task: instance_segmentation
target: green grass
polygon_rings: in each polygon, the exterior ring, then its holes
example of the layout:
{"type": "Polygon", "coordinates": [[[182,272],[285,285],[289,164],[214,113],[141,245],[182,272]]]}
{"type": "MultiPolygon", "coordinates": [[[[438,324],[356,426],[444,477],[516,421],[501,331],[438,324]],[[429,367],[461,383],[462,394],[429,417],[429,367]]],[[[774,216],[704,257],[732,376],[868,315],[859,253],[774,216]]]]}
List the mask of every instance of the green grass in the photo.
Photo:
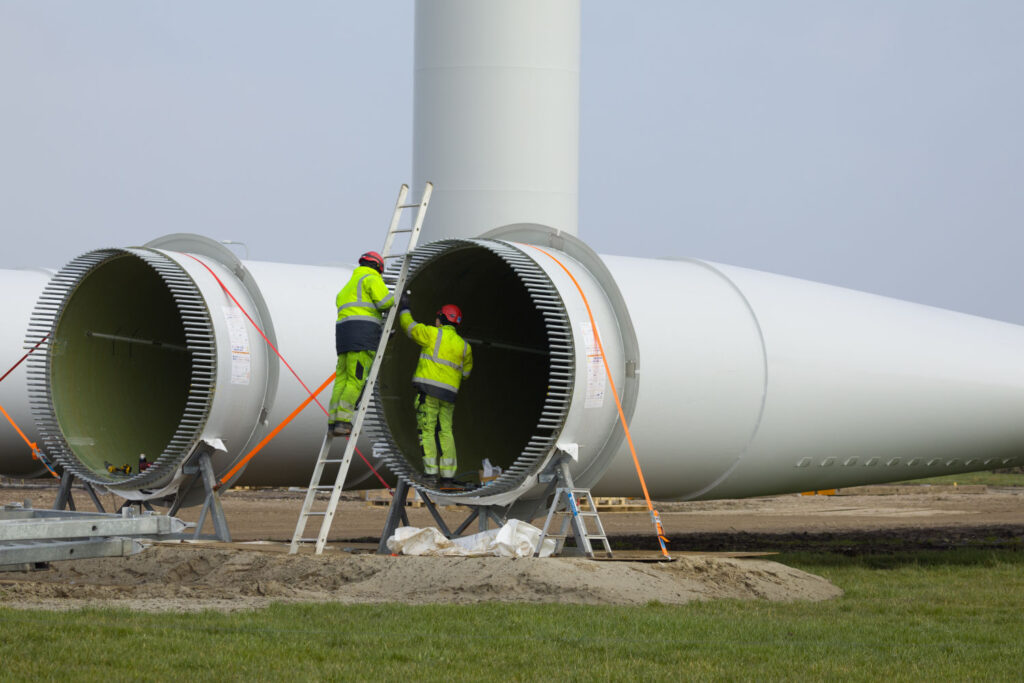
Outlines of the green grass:
{"type": "Polygon", "coordinates": [[[61,613],[0,609],[0,679],[165,680],[339,679],[344,680],[823,680],[1018,680],[1024,663],[1024,552],[961,550],[852,558],[829,554],[783,555],[773,558],[828,578],[847,592],[842,598],[822,603],[713,602],[672,607],[656,603],[634,608],[547,605],[406,606],[276,605],[261,611],[230,614],[151,614],[117,610],[89,610],[61,613]]]}

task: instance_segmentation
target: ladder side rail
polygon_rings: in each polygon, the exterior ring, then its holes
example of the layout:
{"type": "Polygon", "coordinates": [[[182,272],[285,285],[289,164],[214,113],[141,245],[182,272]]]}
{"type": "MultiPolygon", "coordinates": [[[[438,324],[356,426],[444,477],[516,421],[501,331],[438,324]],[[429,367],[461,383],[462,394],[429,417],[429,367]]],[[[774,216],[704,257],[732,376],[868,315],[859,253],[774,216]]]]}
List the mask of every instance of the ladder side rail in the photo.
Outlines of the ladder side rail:
{"type": "Polygon", "coordinates": [[[596,503],[589,489],[576,487],[573,482],[567,461],[564,457],[554,465],[552,486],[557,486],[540,538],[537,551],[534,556],[538,557],[544,540],[549,537],[556,540],[555,555],[563,551],[565,541],[571,529],[576,540],[577,548],[589,558],[594,558],[593,540],[600,540],[608,557],[612,557],[612,550],[598,512],[596,503]],[[556,515],[560,517],[559,534],[549,533],[551,522],[556,515]],[[596,527],[593,533],[587,528],[586,518],[594,517],[596,527]],[[587,506],[585,510],[581,507],[584,500],[587,506]]]}
{"type": "Polygon", "coordinates": [[[567,501],[571,515],[570,519],[578,548],[584,551],[585,555],[589,558],[593,558],[593,553],[586,527],[580,514],[578,504],[572,488],[566,488],[565,492],[567,501]]]}
{"type": "MultiPolygon", "coordinates": [[[[576,488],[572,478],[567,458],[563,457],[557,465],[557,471],[564,487],[570,515],[569,520],[576,538],[577,547],[582,550],[588,558],[593,558],[593,552],[585,523],[580,513],[578,502],[575,495],[576,488]]],[[[590,497],[588,490],[586,497],[590,497]]]]}
{"type": "Polygon", "coordinates": [[[387,252],[383,255],[385,259],[402,257],[403,259],[411,254],[416,248],[431,196],[432,196],[433,184],[428,181],[425,185],[424,192],[419,204],[411,204],[405,205],[405,208],[412,207],[417,207],[417,212],[414,218],[412,227],[407,230],[395,230],[396,233],[403,232],[407,232],[411,234],[404,253],[394,255],[391,251],[392,239],[390,235],[387,244],[387,252]]]}
{"type": "Polygon", "coordinates": [[[385,240],[383,250],[381,253],[385,259],[390,254],[390,250],[404,209],[403,207],[409,188],[407,184],[403,184],[400,189],[390,225],[385,240]]]}
{"type": "Polygon", "coordinates": [[[332,490],[329,502],[322,520],[316,543],[316,554],[321,554],[326,544],[326,541],[347,475],[368,407],[370,403],[383,358],[383,352],[386,347],[395,316],[397,305],[388,310],[378,347],[376,352],[352,422],[352,429],[347,438],[346,444],[332,490]]]}
{"type": "MultiPolygon", "coordinates": [[[[355,417],[352,422],[352,431],[349,437],[349,443],[353,448],[361,430],[363,419],[367,411],[379,373],[385,351],[392,331],[397,320],[398,307],[397,303],[387,311],[384,319],[381,336],[362,394],[359,400],[355,417]]],[[[392,295],[400,299],[402,290],[406,282],[411,261],[411,257],[407,254],[403,259],[399,274],[396,280],[392,295]]],[[[422,222],[422,216],[424,205],[420,204],[421,210],[418,215],[417,224],[410,238],[409,250],[414,249],[422,222]]],[[[350,450],[347,446],[346,453],[350,450]]]]}
{"type": "MultiPolygon", "coordinates": [[[[392,331],[397,320],[399,306],[397,302],[401,297],[411,264],[411,253],[416,246],[433,186],[428,181],[424,191],[424,195],[417,212],[415,224],[410,235],[407,251],[402,261],[399,273],[396,279],[392,295],[396,300],[396,304],[387,311],[383,324],[382,332],[371,368],[361,396],[349,441],[354,442],[362,425],[363,417],[372,398],[372,391],[375,386],[384,354],[392,331]]],[[[403,185],[386,242],[385,251],[389,247],[398,223],[399,215],[402,210],[401,206],[408,189],[408,185],[403,185]]]]}
{"type": "MultiPolygon", "coordinates": [[[[370,404],[384,354],[396,317],[398,305],[394,305],[388,310],[377,349],[352,422],[352,429],[347,438],[347,442],[328,505],[322,520],[316,543],[316,554],[321,554],[326,544],[333,518],[347,475],[364,420],[370,404]]],[[[406,257],[403,261],[401,273],[395,287],[403,286],[410,258],[406,257]]]]}
{"type": "Polygon", "coordinates": [[[597,513],[595,505],[595,521],[598,533],[597,538],[601,541],[608,558],[613,557],[613,554],[608,537],[600,517],[597,513]]]}
{"type": "Polygon", "coordinates": [[[311,478],[310,484],[307,489],[303,504],[289,550],[290,555],[296,553],[304,535],[316,494],[321,484],[325,460],[330,450],[330,446],[333,440],[331,433],[328,431],[324,437],[311,478]]]}
{"type": "Polygon", "coordinates": [[[333,519],[348,472],[354,449],[355,439],[350,437],[332,489],[327,507],[324,513],[317,539],[315,553],[319,555],[323,552],[333,519]]]}
{"type": "Polygon", "coordinates": [[[556,546],[553,554],[560,554],[564,551],[565,542],[568,537],[569,532],[571,528],[571,516],[563,510],[556,513],[560,516],[559,525],[559,534],[550,536],[556,540],[556,546]]]}
{"type": "MultiPolygon", "coordinates": [[[[398,306],[394,305],[388,310],[383,322],[381,337],[352,422],[352,428],[347,440],[326,510],[322,513],[323,517],[316,542],[316,554],[322,554],[331,526],[368,407],[373,399],[373,393],[390,335],[397,318],[398,306]]],[[[411,262],[411,254],[417,243],[433,187],[432,183],[427,182],[423,196],[418,205],[405,205],[409,187],[405,183],[401,186],[383,249],[382,255],[385,259],[390,257],[395,235],[400,232],[411,232],[406,251],[402,256],[402,263],[392,294],[400,297],[407,278],[411,262]],[[398,230],[403,209],[418,206],[412,230],[398,230]]],[[[320,487],[323,465],[330,449],[330,435],[326,435],[321,451],[292,542],[291,553],[296,552],[308,519],[315,494],[320,487]]]]}
{"type": "Polygon", "coordinates": [[[433,189],[433,184],[428,181],[425,185],[423,194],[415,217],[410,238],[410,242],[408,246],[407,253],[411,253],[415,248],[418,243],[418,239],[420,234],[433,189]]]}

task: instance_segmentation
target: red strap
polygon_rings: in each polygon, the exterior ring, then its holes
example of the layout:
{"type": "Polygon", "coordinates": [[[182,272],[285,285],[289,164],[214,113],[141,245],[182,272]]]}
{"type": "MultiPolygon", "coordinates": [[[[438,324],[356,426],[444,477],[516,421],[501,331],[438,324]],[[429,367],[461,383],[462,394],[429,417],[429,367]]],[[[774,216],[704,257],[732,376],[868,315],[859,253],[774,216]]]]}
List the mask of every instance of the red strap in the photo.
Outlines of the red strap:
{"type": "Polygon", "coordinates": [[[309,394],[314,397],[313,399],[328,418],[329,414],[309,388],[301,379],[290,365],[283,357],[276,347],[270,341],[261,329],[250,316],[244,308],[221,280],[208,265],[191,254],[184,254],[194,260],[205,268],[217,282],[227,295],[243,313],[252,325],[259,333],[266,343],[275,353],[281,361],[289,370],[307,392],[309,394]]]}
{"type": "MultiPolygon", "coordinates": [[[[262,330],[256,323],[222,281],[207,264],[193,255],[188,253],[184,254],[191,258],[204,267],[216,281],[222,289],[241,311],[252,325],[259,333],[266,343],[299,382],[309,395],[311,400],[316,402],[326,416],[330,417],[328,412],[316,397],[315,393],[305,384],[275,346],[270,341],[262,330]]],[[[387,483],[359,450],[355,447],[355,451],[382,484],[390,493],[391,490],[387,483]]],[[[247,456],[246,461],[260,449],[288,423],[294,415],[293,414],[273,432],[259,444],[257,448],[247,456]]],[[[304,408],[310,401],[306,401],[300,408],[304,408]]]]}
{"type": "MultiPolygon", "coordinates": [[[[30,442],[22,431],[3,407],[4,406],[0,405],[0,410],[21,437],[31,449],[33,459],[37,459],[41,461],[52,476],[59,478],[54,470],[50,466],[42,452],[34,442],[30,442]]],[[[9,375],[37,349],[47,339],[49,335],[45,335],[25,354],[0,378],[0,382],[4,381],[9,375]]]]}
{"type": "Polygon", "coordinates": [[[46,335],[38,341],[34,347],[25,354],[0,378],[0,383],[4,380],[25,360],[47,339],[49,335],[46,335]]]}

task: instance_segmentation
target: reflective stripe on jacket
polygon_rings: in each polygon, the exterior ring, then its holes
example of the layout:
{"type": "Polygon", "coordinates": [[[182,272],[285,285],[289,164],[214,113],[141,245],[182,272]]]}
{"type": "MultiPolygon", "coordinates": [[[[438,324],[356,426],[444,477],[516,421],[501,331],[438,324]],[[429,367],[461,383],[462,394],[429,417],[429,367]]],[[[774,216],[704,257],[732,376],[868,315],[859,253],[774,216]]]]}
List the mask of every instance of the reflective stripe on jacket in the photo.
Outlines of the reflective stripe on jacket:
{"type": "Polygon", "coordinates": [[[374,268],[359,266],[354,271],[349,281],[339,292],[336,297],[336,304],[338,316],[337,321],[341,322],[346,318],[356,316],[365,316],[370,317],[378,321],[382,321],[382,312],[394,305],[393,295],[389,292],[383,278],[374,268]]]}
{"type": "Polygon", "coordinates": [[[382,313],[396,304],[381,276],[374,268],[359,266],[354,271],[349,281],[340,291],[336,297],[337,318],[336,329],[336,350],[337,354],[359,350],[376,350],[383,322],[382,313]]]}
{"type": "Polygon", "coordinates": [[[447,401],[454,402],[463,379],[469,377],[473,365],[471,345],[459,336],[454,326],[448,325],[439,328],[435,325],[425,325],[416,322],[407,308],[399,312],[399,323],[408,336],[422,348],[413,379],[413,385],[428,395],[447,401]]]}

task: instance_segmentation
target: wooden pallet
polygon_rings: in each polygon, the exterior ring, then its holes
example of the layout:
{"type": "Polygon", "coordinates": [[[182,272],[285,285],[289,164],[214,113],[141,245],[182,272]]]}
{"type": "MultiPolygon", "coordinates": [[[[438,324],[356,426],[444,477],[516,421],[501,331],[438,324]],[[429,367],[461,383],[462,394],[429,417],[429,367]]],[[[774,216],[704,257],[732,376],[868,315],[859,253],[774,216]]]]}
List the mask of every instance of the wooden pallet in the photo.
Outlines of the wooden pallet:
{"type": "MultiPolygon", "coordinates": [[[[626,497],[609,497],[593,496],[593,503],[594,509],[598,512],[639,512],[648,510],[645,502],[640,500],[626,497]]],[[[580,503],[581,508],[585,510],[589,509],[589,503],[585,502],[580,503]]]]}
{"type": "MultiPolygon", "coordinates": [[[[391,494],[385,490],[366,490],[364,494],[367,505],[371,507],[385,507],[390,506],[392,499],[391,494]]],[[[405,501],[406,507],[410,507],[417,508],[424,507],[424,502],[419,497],[413,489],[410,496],[405,501]]]]}
{"type": "MultiPolygon", "coordinates": [[[[594,509],[599,512],[641,512],[647,510],[646,503],[642,500],[625,497],[605,497],[595,496],[593,499],[594,509]]],[[[386,490],[367,490],[362,493],[368,506],[375,507],[385,507],[391,504],[391,496],[386,490]]],[[[423,502],[413,490],[411,495],[406,501],[406,507],[420,508],[424,506],[423,502]]],[[[580,500],[580,508],[586,511],[591,509],[589,501],[580,500]]]]}

